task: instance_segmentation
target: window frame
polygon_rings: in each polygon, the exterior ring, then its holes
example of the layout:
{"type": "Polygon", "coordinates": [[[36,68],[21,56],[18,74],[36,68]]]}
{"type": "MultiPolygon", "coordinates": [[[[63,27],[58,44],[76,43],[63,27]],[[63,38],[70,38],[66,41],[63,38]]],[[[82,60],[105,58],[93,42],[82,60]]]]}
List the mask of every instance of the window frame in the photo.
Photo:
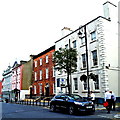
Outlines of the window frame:
{"type": "Polygon", "coordinates": [[[40,66],[42,66],[42,62],[43,62],[42,58],[40,58],[40,66]]]}
{"type": "Polygon", "coordinates": [[[50,69],[46,68],[46,79],[50,78],[49,77],[49,70],[50,69]]]}
{"type": "Polygon", "coordinates": [[[98,64],[98,55],[97,50],[93,50],[92,52],[91,50],[92,56],[92,64],[93,66],[97,66],[98,64]],[[95,57],[95,58],[94,59],[94,57],[95,57]]]}

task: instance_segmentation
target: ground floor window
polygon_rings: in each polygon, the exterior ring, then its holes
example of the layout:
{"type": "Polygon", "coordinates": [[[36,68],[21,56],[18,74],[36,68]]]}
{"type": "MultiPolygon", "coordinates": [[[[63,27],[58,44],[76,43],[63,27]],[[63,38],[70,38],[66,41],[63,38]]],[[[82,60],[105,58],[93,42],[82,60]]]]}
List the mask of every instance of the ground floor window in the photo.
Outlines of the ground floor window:
{"type": "Polygon", "coordinates": [[[97,79],[94,80],[95,90],[98,90],[99,88],[99,79],[98,75],[95,75],[95,78],[97,79]]]}
{"type": "Polygon", "coordinates": [[[84,90],[87,90],[87,81],[84,81],[83,86],[84,84],[84,90]]]}
{"type": "Polygon", "coordinates": [[[74,78],[74,90],[78,90],[78,82],[77,78],[74,78]]]}

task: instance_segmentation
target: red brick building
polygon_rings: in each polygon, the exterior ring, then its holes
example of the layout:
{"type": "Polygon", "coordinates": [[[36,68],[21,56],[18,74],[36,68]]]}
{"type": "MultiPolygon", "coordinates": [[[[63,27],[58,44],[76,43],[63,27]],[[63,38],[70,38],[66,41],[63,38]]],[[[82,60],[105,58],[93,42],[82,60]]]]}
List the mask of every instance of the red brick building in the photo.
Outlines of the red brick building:
{"type": "Polygon", "coordinates": [[[33,80],[34,78],[32,86],[33,90],[33,94],[36,96],[49,96],[54,94],[55,79],[54,68],[53,58],[53,54],[55,50],[55,46],[53,46],[51,47],[37,55],[34,56],[33,59],[34,62],[32,63],[34,63],[33,68],[34,73],[33,80]]]}

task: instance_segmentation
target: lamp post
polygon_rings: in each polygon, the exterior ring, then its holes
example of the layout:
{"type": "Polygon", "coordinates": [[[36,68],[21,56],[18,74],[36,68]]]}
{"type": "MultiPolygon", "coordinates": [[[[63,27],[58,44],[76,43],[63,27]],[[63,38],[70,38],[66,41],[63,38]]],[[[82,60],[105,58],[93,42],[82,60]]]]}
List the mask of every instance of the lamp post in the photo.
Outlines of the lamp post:
{"type": "MultiPolygon", "coordinates": [[[[89,78],[89,69],[88,56],[88,52],[87,39],[86,26],[86,25],[82,26],[81,29],[83,27],[84,28],[85,42],[86,54],[86,58],[87,72],[87,76],[88,90],[88,97],[90,97],[90,91],[89,78]]],[[[78,34],[79,36],[82,35],[81,31],[80,33],[80,27],[79,29],[79,33],[78,34]]],[[[81,37],[79,37],[79,38],[80,38],[81,37]]]]}

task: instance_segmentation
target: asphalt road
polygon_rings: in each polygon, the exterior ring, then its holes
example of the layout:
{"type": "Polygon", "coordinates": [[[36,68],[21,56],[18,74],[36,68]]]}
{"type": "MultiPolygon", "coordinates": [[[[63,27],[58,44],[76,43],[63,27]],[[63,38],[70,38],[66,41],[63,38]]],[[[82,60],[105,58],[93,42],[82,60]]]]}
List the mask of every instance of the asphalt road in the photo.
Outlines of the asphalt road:
{"type": "Polygon", "coordinates": [[[61,119],[62,117],[62,120],[67,119],[67,120],[72,119],[70,120],[79,119],[85,119],[87,120],[90,119],[88,120],[92,119],[90,120],[97,119],[95,120],[102,119],[113,119],[114,117],[118,112],[119,111],[112,111],[111,114],[106,114],[108,113],[104,110],[97,110],[94,115],[68,115],[67,113],[58,111],[56,112],[51,112],[48,108],[44,108],[40,106],[36,106],[24,105],[17,104],[5,103],[0,103],[2,107],[2,111],[0,111],[0,112],[2,116],[2,120],[9,120],[7,119],[13,120],[15,118],[19,119],[17,118],[29,119],[31,120],[31,118],[33,119],[37,118],[46,119],[50,119],[48,118],[55,119],[57,118],[61,119]]]}

